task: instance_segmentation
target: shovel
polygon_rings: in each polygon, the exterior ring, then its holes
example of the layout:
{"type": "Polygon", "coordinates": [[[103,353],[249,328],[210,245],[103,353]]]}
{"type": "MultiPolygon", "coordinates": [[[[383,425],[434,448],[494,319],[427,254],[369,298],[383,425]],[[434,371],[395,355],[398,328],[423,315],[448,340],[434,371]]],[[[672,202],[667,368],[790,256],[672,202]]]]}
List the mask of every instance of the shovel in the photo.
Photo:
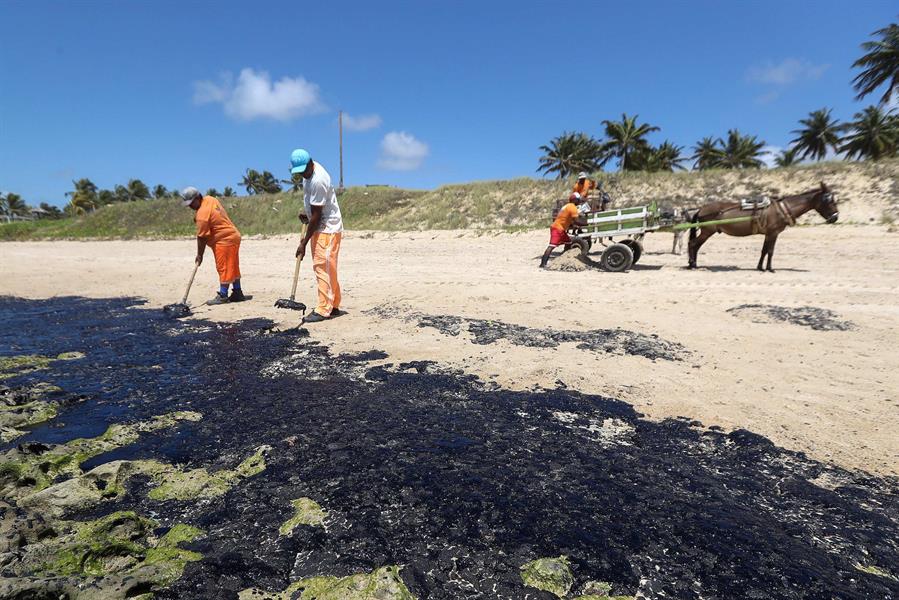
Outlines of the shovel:
{"type": "MultiPolygon", "coordinates": [[[[295,301],[295,295],[302,258],[298,257],[296,259],[295,268],[291,292],[289,299],[280,299],[275,302],[274,307],[295,310],[299,310],[304,313],[307,307],[301,302],[295,301]]],[[[305,228],[304,226],[302,235],[305,239],[305,228]]]]}
{"type": "Polygon", "coordinates": [[[195,263],[195,266],[189,280],[183,297],[180,303],[171,304],[164,306],[164,312],[168,315],[174,318],[181,318],[193,314],[187,304],[188,295],[198,269],[200,265],[195,263]]]}

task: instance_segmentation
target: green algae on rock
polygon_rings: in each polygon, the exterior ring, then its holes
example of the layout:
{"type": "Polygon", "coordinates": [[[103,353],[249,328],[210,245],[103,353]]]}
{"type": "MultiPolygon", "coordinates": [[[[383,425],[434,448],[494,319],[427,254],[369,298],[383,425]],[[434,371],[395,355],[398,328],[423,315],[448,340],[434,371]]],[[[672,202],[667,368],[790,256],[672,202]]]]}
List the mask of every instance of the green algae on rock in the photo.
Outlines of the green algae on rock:
{"type": "Polygon", "coordinates": [[[309,498],[304,497],[290,501],[295,510],[294,515],[280,527],[279,532],[282,535],[287,535],[299,525],[319,526],[323,526],[328,514],[318,503],[309,498]]]}
{"type": "Polygon", "coordinates": [[[58,413],[59,402],[47,397],[58,394],[63,391],[59,387],[46,383],[38,383],[29,387],[13,389],[0,386],[0,442],[8,442],[27,433],[21,428],[30,427],[54,418],[58,413]]]}
{"type": "Polygon", "coordinates": [[[0,357],[0,380],[7,379],[19,375],[25,374],[39,370],[46,369],[50,362],[57,360],[73,360],[83,358],[84,354],[77,352],[65,352],[54,357],[38,355],[21,355],[0,357]]]}
{"type": "Polygon", "coordinates": [[[134,464],[139,472],[149,475],[156,486],[149,492],[148,497],[155,500],[183,500],[221,496],[242,480],[260,473],[266,469],[265,453],[271,450],[270,446],[264,445],[257,448],[253,454],[243,461],[234,469],[225,469],[210,473],[204,468],[200,468],[184,471],[170,465],[156,461],[136,461],[134,464]]]}
{"type": "Polygon", "coordinates": [[[27,444],[8,451],[0,459],[0,497],[13,499],[27,496],[50,486],[55,478],[61,475],[81,476],[80,464],[93,457],[137,441],[140,435],[173,426],[180,421],[199,421],[202,417],[199,413],[188,411],[177,411],[132,424],[113,424],[100,436],[93,438],[79,438],[60,445],[27,444]]]}
{"type": "Polygon", "coordinates": [[[415,600],[415,598],[405,585],[400,575],[401,566],[384,566],[370,573],[356,574],[344,577],[320,576],[306,578],[292,584],[286,590],[272,593],[253,588],[241,591],[238,596],[240,600],[415,600]]]}
{"type": "Polygon", "coordinates": [[[561,556],[557,558],[540,558],[520,566],[521,578],[525,585],[549,592],[561,598],[566,597],[574,583],[574,577],[569,565],[568,556],[561,556]]]}
{"type": "Polygon", "coordinates": [[[85,473],[66,480],[19,499],[20,505],[34,508],[54,517],[60,517],[68,511],[88,508],[108,499],[114,499],[125,493],[125,484],[132,477],[138,475],[148,476],[155,487],[149,492],[148,497],[157,500],[208,498],[222,495],[241,480],[261,472],[265,467],[264,454],[270,447],[263,445],[234,469],[217,471],[210,474],[205,468],[199,468],[185,471],[176,466],[153,460],[126,461],[120,460],[102,464],[85,473]]]}
{"type": "Polygon", "coordinates": [[[204,533],[197,528],[181,524],[173,526],[160,540],[153,535],[157,522],[130,511],[120,511],[92,521],[80,522],[58,521],[45,531],[42,538],[3,556],[4,570],[16,577],[0,579],[0,597],[118,598],[134,598],[169,585],[181,576],[187,563],[202,559],[200,554],[180,548],[180,544],[192,541],[204,533]]]}

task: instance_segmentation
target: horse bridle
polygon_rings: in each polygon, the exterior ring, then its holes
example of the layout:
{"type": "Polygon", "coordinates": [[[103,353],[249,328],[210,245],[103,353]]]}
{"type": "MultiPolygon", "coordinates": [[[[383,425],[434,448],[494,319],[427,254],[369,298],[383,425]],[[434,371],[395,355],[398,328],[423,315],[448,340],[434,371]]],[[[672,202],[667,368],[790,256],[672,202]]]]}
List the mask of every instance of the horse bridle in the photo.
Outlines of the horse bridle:
{"type": "Polygon", "coordinates": [[[833,192],[827,191],[822,194],[821,203],[824,207],[833,207],[833,213],[827,217],[828,221],[838,216],[839,212],[836,207],[836,203],[835,198],[833,192]]]}

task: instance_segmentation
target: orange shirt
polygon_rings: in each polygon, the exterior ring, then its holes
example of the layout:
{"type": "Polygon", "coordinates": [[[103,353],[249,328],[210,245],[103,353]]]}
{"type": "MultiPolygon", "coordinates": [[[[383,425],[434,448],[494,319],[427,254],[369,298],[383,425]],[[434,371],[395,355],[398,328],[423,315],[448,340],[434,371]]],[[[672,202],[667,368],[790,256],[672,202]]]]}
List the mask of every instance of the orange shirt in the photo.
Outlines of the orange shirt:
{"type": "Polygon", "coordinates": [[[203,196],[200,207],[196,213],[195,218],[197,237],[206,238],[207,244],[212,245],[220,244],[224,246],[238,245],[241,240],[241,235],[229,218],[224,208],[216,197],[209,196],[203,196]]]}
{"type": "Polygon", "coordinates": [[[588,178],[589,179],[585,179],[582,185],[579,180],[574,186],[573,192],[579,193],[582,199],[586,200],[588,195],[590,191],[596,188],[596,182],[588,178]]]}
{"type": "Polygon", "coordinates": [[[554,221],[551,227],[564,232],[579,218],[579,212],[577,206],[573,203],[569,202],[561,208],[554,221]]]}

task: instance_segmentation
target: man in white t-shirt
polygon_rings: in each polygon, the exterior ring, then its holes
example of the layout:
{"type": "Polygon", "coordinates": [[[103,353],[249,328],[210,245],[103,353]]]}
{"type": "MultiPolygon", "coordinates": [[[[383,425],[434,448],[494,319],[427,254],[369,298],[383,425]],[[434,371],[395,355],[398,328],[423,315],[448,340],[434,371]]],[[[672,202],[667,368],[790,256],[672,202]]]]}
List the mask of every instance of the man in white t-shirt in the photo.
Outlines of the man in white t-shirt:
{"type": "Polygon", "coordinates": [[[331,184],[331,177],[321,164],[313,162],[308,152],[303,149],[295,149],[291,156],[291,174],[301,173],[304,179],[304,212],[299,215],[301,221],[307,225],[305,236],[301,240],[295,255],[301,259],[305,256],[307,243],[311,242],[313,265],[318,287],[318,304],[314,311],[304,318],[304,323],[324,321],[339,314],[341,296],[337,273],[338,256],[343,228],[342,219],[335,191],[331,184]]]}

